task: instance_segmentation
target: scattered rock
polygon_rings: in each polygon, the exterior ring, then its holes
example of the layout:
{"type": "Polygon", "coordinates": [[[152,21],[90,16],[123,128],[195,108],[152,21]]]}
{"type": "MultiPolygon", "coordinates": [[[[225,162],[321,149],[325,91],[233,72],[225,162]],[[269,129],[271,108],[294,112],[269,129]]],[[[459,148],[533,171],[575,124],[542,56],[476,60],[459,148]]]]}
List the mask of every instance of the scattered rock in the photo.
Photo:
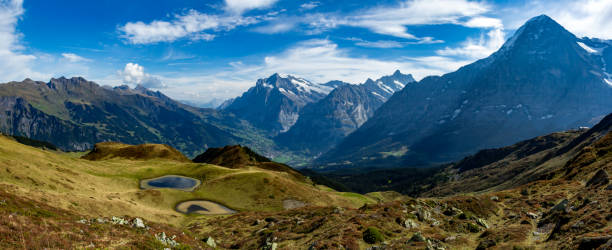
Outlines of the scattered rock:
{"type": "Polygon", "coordinates": [[[450,237],[446,237],[444,240],[444,242],[448,242],[456,240],[456,236],[448,236],[450,237]]]}
{"type": "Polygon", "coordinates": [[[166,246],[175,247],[179,245],[175,240],[176,236],[174,235],[171,237],[167,237],[164,231],[155,235],[156,239],[166,246]]]}
{"type": "Polygon", "coordinates": [[[489,198],[491,199],[490,200],[497,202],[499,201],[499,197],[497,196],[493,196],[489,198]]]}
{"type": "Polygon", "coordinates": [[[417,223],[410,219],[408,219],[404,221],[404,227],[408,229],[418,228],[416,227],[418,227],[418,223],[417,223]]]}
{"type": "Polygon", "coordinates": [[[532,232],[533,236],[538,236],[542,233],[535,231],[532,232]]]}
{"type": "Polygon", "coordinates": [[[416,210],[416,214],[419,221],[429,221],[431,218],[431,213],[422,207],[418,207],[416,210]]]}
{"type": "Polygon", "coordinates": [[[485,220],[480,218],[477,218],[476,221],[479,225],[483,227],[488,229],[489,227],[489,226],[485,220]]]}
{"type": "Polygon", "coordinates": [[[135,218],[132,223],[132,226],[138,228],[146,228],[146,225],[145,225],[143,220],[140,218],[135,218]]]}
{"type": "Polygon", "coordinates": [[[429,250],[445,250],[445,248],[441,246],[438,242],[432,241],[429,239],[427,239],[426,242],[426,249],[429,250]]]}
{"type": "Polygon", "coordinates": [[[537,219],[538,217],[538,215],[534,213],[530,212],[527,212],[526,215],[531,218],[533,219],[537,219]]]}
{"type": "Polygon", "coordinates": [[[425,242],[426,240],[427,239],[423,236],[422,236],[421,232],[415,232],[411,238],[410,241],[415,242],[425,242]]]}
{"type": "Polygon", "coordinates": [[[594,176],[586,183],[586,187],[595,187],[599,186],[606,185],[610,182],[608,173],[605,170],[601,169],[600,170],[596,172],[594,176]]]}
{"type": "Polygon", "coordinates": [[[216,248],[216,244],[214,239],[212,237],[208,237],[205,242],[206,242],[207,245],[213,248],[216,248]]]}
{"type": "Polygon", "coordinates": [[[117,225],[126,225],[130,223],[126,220],[122,218],[113,216],[111,219],[111,223],[117,225]]]}
{"type": "Polygon", "coordinates": [[[89,221],[85,219],[81,219],[77,221],[77,223],[86,224],[90,224],[87,222],[89,221]]]}
{"type": "Polygon", "coordinates": [[[434,219],[430,219],[432,220],[431,226],[434,227],[441,225],[440,224],[440,222],[434,219]]]}
{"type": "Polygon", "coordinates": [[[108,221],[104,218],[96,218],[96,222],[102,224],[108,223],[106,222],[108,221]]]}

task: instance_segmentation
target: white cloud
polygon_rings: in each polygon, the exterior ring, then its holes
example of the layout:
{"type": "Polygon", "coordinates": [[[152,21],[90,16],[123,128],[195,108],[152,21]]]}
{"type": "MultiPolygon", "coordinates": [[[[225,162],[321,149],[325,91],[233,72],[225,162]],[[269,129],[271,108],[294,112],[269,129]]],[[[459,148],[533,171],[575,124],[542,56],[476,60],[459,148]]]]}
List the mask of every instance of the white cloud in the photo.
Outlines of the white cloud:
{"type": "Polygon", "coordinates": [[[92,60],[85,58],[73,53],[62,53],[61,56],[70,62],[72,63],[83,62],[87,62],[92,60]]]}
{"type": "Polygon", "coordinates": [[[429,40],[432,38],[423,38],[415,36],[408,31],[407,26],[414,25],[451,24],[463,25],[470,27],[490,27],[502,23],[494,18],[487,18],[479,16],[491,11],[491,7],[487,3],[465,0],[410,0],[402,2],[396,6],[388,6],[380,7],[359,11],[344,17],[340,17],[327,14],[320,14],[310,15],[308,23],[316,30],[323,30],[336,27],[340,25],[366,28],[376,33],[408,39],[412,39],[421,40],[425,39],[429,40]],[[463,20],[467,18],[473,18],[466,22],[463,20]]]}
{"type": "Polygon", "coordinates": [[[300,9],[303,10],[308,10],[318,7],[320,4],[320,2],[313,1],[311,2],[305,3],[300,5],[300,9]]]}
{"type": "Polygon", "coordinates": [[[476,17],[472,18],[463,24],[467,27],[484,28],[503,28],[503,25],[501,20],[496,18],[484,17],[478,16],[480,17],[476,17]]]}
{"type": "Polygon", "coordinates": [[[156,20],[149,23],[139,22],[129,22],[119,28],[123,38],[134,44],[146,44],[162,42],[172,42],[179,39],[186,38],[193,40],[213,40],[215,36],[204,31],[212,32],[224,30],[230,30],[238,26],[250,25],[259,21],[254,17],[245,17],[233,15],[227,15],[223,16],[203,14],[193,9],[182,15],[175,15],[173,20],[167,21],[156,20]]]}
{"type": "Polygon", "coordinates": [[[549,14],[568,30],[580,36],[584,36],[595,37],[605,39],[612,39],[612,1],[608,0],[589,0],[585,1],[572,1],[567,4],[562,6],[559,6],[554,10],[549,14]]]}
{"type": "Polygon", "coordinates": [[[254,28],[253,31],[265,34],[272,34],[283,33],[291,30],[295,28],[296,24],[294,21],[285,19],[285,20],[280,21],[271,23],[267,25],[254,28]]]}
{"type": "Polygon", "coordinates": [[[407,42],[407,41],[384,40],[370,41],[359,38],[352,37],[345,40],[354,41],[357,46],[373,48],[401,48],[413,44],[425,44],[440,43],[444,42],[440,40],[435,40],[430,37],[424,37],[423,39],[416,41],[411,41],[407,42]]]}
{"type": "Polygon", "coordinates": [[[504,20],[504,24],[509,28],[516,29],[529,19],[540,14],[546,14],[552,18],[568,30],[580,37],[585,36],[606,39],[612,39],[612,1],[608,0],[585,0],[581,1],[567,0],[537,0],[533,1],[529,1],[525,6],[513,7],[502,10],[501,15],[504,20]]]}
{"type": "Polygon", "coordinates": [[[488,31],[486,35],[481,35],[479,39],[476,40],[469,38],[458,47],[453,48],[447,47],[443,49],[435,51],[438,55],[447,56],[457,56],[473,60],[484,58],[496,51],[502,46],[505,41],[505,34],[502,28],[497,28],[488,31]]]}
{"type": "Polygon", "coordinates": [[[330,80],[341,80],[354,83],[360,83],[369,78],[390,74],[396,69],[412,74],[418,79],[430,75],[437,75],[456,70],[470,61],[441,56],[417,57],[399,57],[392,59],[377,59],[351,55],[349,50],[339,48],[337,44],[325,39],[315,39],[302,42],[280,53],[264,57],[262,61],[258,62],[247,63],[240,61],[232,62],[228,68],[208,74],[200,75],[187,75],[182,74],[175,77],[160,77],[164,81],[173,81],[172,87],[163,91],[175,99],[204,101],[214,98],[228,98],[237,96],[253,85],[257,78],[266,77],[276,72],[303,77],[315,82],[326,82],[330,80]]]}
{"type": "Polygon", "coordinates": [[[127,63],[122,71],[117,72],[122,77],[124,84],[135,85],[141,85],[144,87],[157,89],[166,88],[167,86],[163,84],[159,78],[148,74],[144,72],[144,67],[140,65],[133,63],[127,63]]]}
{"type": "Polygon", "coordinates": [[[29,77],[34,78],[42,77],[42,74],[37,73],[31,69],[31,64],[36,60],[36,56],[27,54],[22,52],[24,48],[20,43],[20,37],[21,35],[16,29],[17,24],[24,11],[22,6],[23,2],[22,0],[8,0],[6,1],[0,1],[0,72],[0,81],[6,82],[4,81],[22,80],[29,77]]]}
{"type": "Polygon", "coordinates": [[[225,0],[226,8],[228,10],[235,13],[240,13],[244,12],[248,10],[256,9],[260,9],[267,8],[271,6],[278,1],[276,0],[225,0]]]}

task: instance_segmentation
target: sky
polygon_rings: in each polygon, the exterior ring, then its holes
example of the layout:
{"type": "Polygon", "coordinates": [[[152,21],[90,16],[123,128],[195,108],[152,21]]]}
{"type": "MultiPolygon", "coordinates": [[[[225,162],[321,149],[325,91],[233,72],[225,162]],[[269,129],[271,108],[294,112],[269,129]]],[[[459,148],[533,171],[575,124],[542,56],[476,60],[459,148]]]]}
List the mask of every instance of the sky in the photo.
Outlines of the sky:
{"type": "Polygon", "coordinates": [[[133,0],[128,1],[108,0],[89,1],[77,0],[0,0],[0,82],[20,81],[26,78],[47,82],[51,77],[66,77],[81,76],[102,85],[141,85],[164,93],[175,99],[199,103],[235,97],[254,85],[257,79],[266,77],[276,72],[300,77],[319,83],[335,80],[357,83],[391,74],[397,69],[412,74],[417,80],[429,75],[438,75],[451,72],[466,64],[487,56],[496,50],[529,18],[542,14],[548,15],[579,37],[583,36],[612,39],[612,0],[538,0],[534,1],[514,0],[479,1],[459,0],[329,0],[177,0],[173,1],[133,0]]]}

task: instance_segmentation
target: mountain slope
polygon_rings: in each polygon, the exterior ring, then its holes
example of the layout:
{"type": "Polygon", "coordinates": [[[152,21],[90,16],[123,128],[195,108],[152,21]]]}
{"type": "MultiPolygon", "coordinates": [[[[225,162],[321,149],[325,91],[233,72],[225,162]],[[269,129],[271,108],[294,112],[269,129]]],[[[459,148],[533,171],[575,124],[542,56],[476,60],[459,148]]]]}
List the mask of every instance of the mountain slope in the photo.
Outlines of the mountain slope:
{"type": "Polygon", "coordinates": [[[279,135],[275,140],[280,146],[284,146],[292,150],[301,151],[315,156],[325,152],[359,127],[373,115],[375,110],[381,106],[393,93],[400,90],[406,85],[415,82],[411,75],[404,75],[398,70],[392,75],[383,77],[375,81],[369,79],[364,83],[360,85],[345,84],[334,89],[329,95],[317,102],[309,104],[300,112],[300,116],[295,125],[288,131],[279,135]]]}
{"type": "Polygon", "coordinates": [[[156,143],[168,144],[176,147],[188,155],[195,155],[202,147],[217,146],[238,143],[245,143],[251,146],[263,147],[267,140],[261,140],[249,126],[239,120],[213,110],[196,108],[179,103],[158,92],[151,91],[141,87],[133,89],[123,86],[113,88],[103,87],[79,77],[68,79],[62,77],[45,82],[37,82],[27,79],[22,82],[12,82],[0,85],[0,108],[5,111],[0,116],[0,131],[7,134],[23,136],[53,143],[63,150],[88,150],[96,143],[102,141],[118,141],[129,144],[156,143]]]}
{"type": "Polygon", "coordinates": [[[576,37],[547,16],[539,16],[528,21],[505,43],[501,49],[490,56],[445,75],[427,77],[415,84],[411,84],[393,96],[361,127],[328,153],[320,157],[319,162],[323,165],[348,161],[353,165],[370,166],[415,166],[428,165],[457,160],[480,149],[507,145],[535,136],[582,126],[591,126],[612,109],[612,89],[607,82],[605,67],[607,57],[600,55],[610,53],[611,47],[602,48],[602,54],[586,50],[579,42],[586,41],[576,37]]]}
{"type": "Polygon", "coordinates": [[[226,103],[221,106],[222,110],[234,113],[237,116],[250,122],[255,126],[263,129],[273,134],[287,131],[298,119],[300,110],[309,103],[315,102],[326,96],[332,89],[332,87],[316,84],[303,79],[291,76],[283,77],[278,74],[274,74],[267,78],[258,80],[255,86],[251,88],[241,96],[234,99],[230,103],[226,103]]]}
{"type": "Polygon", "coordinates": [[[256,153],[249,148],[238,145],[231,146],[226,146],[222,148],[209,148],[203,153],[197,156],[193,160],[193,162],[200,163],[205,163],[217,165],[235,169],[242,168],[256,167],[272,171],[285,172],[293,176],[296,180],[305,181],[305,177],[298,171],[284,164],[278,163],[256,153]]]}

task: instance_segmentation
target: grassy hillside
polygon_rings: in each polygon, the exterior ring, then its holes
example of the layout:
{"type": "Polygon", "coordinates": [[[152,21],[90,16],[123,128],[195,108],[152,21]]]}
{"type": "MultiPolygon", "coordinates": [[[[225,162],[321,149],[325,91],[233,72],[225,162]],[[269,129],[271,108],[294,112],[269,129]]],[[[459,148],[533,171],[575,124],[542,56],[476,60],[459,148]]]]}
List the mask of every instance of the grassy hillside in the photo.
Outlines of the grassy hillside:
{"type": "Polygon", "coordinates": [[[0,248],[77,248],[92,247],[162,249],[168,247],[175,249],[203,248],[210,236],[221,249],[235,248],[298,249],[311,247],[327,249],[364,249],[374,246],[395,249],[475,249],[597,249],[612,240],[611,191],[609,176],[599,172],[610,171],[610,135],[600,136],[605,130],[585,137],[583,133],[572,141],[581,140],[580,150],[569,150],[574,156],[570,160],[558,159],[561,164],[548,178],[506,188],[434,198],[412,198],[393,192],[378,192],[365,195],[337,192],[286,172],[249,166],[234,169],[208,164],[183,162],[158,157],[137,160],[115,157],[94,161],[80,159],[78,155],[40,149],[24,145],[8,137],[0,137],[0,229],[0,248]],[[203,183],[193,192],[164,189],[140,190],[139,180],[168,174],[181,175],[198,179],[203,183]],[[179,214],[173,209],[179,201],[204,199],[216,202],[238,211],[236,215],[204,216],[179,214]],[[175,236],[180,245],[164,245],[159,239],[161,232],[175,236]],[[307,202],[310,206],[287,210],[283,209],[284,201],[307,202]],[[149,229],[139,229],[134,226],[135,217],[143,218],[149,229]],[[115,215],[129,222],[125,225],[108,222],[115,215]]]}
{"type": "Polygon", "coordinates": [[[16,194],[45,202],[52,206],[92,216],[105,216],[122,215],[141,216],[148,220],[179,225],[186,217],[172,210],[179,201],[202,198],[218,202],[237,211],[276,211],[284,209],[281,202],[285,199],[294,199],[313,205],[337,205],[353,207],[361,206],[364,202],[374,202],[373,199],[358,195],[348,196],[332,191],[321,189],[307,181],[298,181],[289,173],[273,171],[252,167],[233,169],[207,164],[181,162],[157,158],[153,160],[134,160],[115,158],[99,161],[92,161],[73,157],[73,155],[54,151],[47,151],[26,146],[4,136],[0,138],[0,169],[4,174],[0,175],[0,182],[14,188],[16,194]],[[202,185],[192,193],[167,189],[139,190],[139,180],[161,176],[169,174],[182,175],[202,180],[202,185]]]}

